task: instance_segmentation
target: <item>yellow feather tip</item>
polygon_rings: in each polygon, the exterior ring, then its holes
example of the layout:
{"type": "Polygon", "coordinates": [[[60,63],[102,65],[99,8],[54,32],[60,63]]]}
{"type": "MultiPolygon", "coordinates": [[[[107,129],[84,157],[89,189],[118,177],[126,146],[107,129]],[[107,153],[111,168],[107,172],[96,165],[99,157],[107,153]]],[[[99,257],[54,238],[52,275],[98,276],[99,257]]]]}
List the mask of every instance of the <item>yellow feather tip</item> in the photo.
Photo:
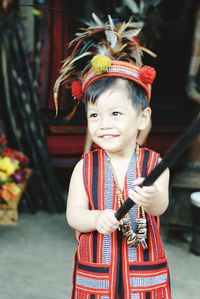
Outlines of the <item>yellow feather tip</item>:
{"type": "Polygon", "coordinates": [[[54,103],[56,112],[55,113],[55,119],[58,115],[58,94],[56,91],[54,94],[54,103]]]}

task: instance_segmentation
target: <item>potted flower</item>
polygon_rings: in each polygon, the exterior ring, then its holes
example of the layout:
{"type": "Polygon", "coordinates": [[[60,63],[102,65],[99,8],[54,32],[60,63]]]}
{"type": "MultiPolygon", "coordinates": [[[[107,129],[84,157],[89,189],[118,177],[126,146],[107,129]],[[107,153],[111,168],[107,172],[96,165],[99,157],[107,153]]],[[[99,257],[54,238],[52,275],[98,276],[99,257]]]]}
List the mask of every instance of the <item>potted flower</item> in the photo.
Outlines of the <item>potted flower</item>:
{"type": "Polygon", "coordinates": [[[25,189],[29,177],[32,170],[28,167],[29,160],[27,156],[20,152],[14,149],[7,147],[7,142],[6,138],[3,133],[0,137],[0,224],[13,224],[17,223],[18,217],[18,205],[22,194],[25,189]]]}

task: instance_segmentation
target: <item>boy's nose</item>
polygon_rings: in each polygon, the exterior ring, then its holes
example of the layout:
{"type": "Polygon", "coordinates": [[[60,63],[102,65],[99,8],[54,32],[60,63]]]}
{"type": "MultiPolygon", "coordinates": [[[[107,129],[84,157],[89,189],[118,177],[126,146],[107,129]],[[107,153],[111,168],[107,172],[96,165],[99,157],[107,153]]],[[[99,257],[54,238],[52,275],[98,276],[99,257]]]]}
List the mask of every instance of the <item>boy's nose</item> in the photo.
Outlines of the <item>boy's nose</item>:
{"type": "Polygon", "coordinates": [[[100,128],[103,129],[110,129],[112,127],[111,122],[109,118],[110,117],[103,117],[101,120],[100,128]]]}

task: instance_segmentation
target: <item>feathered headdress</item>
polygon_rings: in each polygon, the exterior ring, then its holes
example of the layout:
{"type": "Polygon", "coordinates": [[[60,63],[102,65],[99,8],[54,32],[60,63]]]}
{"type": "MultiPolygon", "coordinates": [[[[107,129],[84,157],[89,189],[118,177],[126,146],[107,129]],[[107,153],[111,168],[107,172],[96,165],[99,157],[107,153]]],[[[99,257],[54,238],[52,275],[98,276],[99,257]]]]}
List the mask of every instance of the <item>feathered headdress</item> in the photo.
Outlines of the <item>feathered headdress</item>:
{"type": "Polygon", "coordinates": [[[127,78],[134,81],[142,86],[146,92],[149,99],[150,97],[150,91],[149,87],[152,83],[155,77],[155,70],[148,66],[143,66],[142,61],[142,54],[145,52],[154,57],[156,56],[152,51],[140,45],[139,41],[137,37],[143,26],[143,22],[132,22],[131,19],[127,22],[123,22],[115,23],[109,14],[108,18],[108,22],[104,23],[93,12],[92,16],[94,21],[91,25],[86,28],[81,28],[81,32],[77,33],[75,38],[68,44],[68,55],[64,60],[60,71],[60,75],[56,81],[54,87],[54,98],[56,110],[56,116],[58,111],[58,94],[60,86],[64,84],[66,88],[71,88],[72,94],[76,100],[76,106],[83,96],[86,89],[94,80],[104,76],[119,76],[127,78]]]}

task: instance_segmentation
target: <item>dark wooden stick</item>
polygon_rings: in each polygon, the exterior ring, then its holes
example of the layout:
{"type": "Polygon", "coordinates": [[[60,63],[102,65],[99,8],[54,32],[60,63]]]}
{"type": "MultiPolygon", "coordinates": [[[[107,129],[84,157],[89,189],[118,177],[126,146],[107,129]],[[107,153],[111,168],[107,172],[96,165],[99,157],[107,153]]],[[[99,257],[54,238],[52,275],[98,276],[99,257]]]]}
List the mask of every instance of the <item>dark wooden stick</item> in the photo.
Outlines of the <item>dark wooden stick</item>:
{"type": "MultiPolygon", "coordinates": [[[[199,113],[196,120],[192,123],[184,134],[180,136],[176,142],[172,145],[165,155],[162,160],[145,179],[141,185],[139,186],[148,186],[152,185],[159,176],[168,168],[174,164],[174,163],[178,158],[187,148],[195,137],[199,134],[200,130],[200,113],[199,113]]],[[[115,215],[118,221],[122,219],[124,215],[128,212],[135,203],[129,198],[128,198],[116,212],[115,215]]]]}

